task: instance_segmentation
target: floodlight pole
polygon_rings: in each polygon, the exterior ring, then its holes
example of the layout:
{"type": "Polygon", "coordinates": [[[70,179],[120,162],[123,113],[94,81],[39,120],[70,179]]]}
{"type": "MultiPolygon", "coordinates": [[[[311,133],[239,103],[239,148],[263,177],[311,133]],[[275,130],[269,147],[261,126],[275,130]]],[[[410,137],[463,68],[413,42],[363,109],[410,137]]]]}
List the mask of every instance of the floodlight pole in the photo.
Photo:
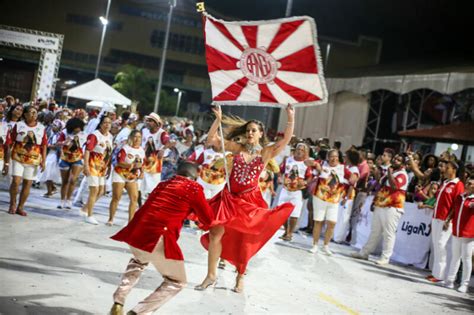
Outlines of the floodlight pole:
{"type": "Polygon", "coordinates": [[[97,61],[94,78],[98,78],[102,52],[104,42],[105,38],[106,31],[108,22],[109,10],[110,10],[111,0],[108,0],[106,11],[105,19],[105,23],[103,22],[101,18],[102,26],[102,33],[101,38],[98,55],[97,61]]]}
{"type": "Polygon", "coordinates": [[[291,15],[292,6],[293,2],[293,0],[287,0],[287,5],[285,13],[285,17],[287,17],[291,15]]]}
{"type": "Polygon", "coordinates": [[[170,28],[172,17],[173,10],[177,3],[177,0],[169,0],[169,10],[166,29],[163,47],[162,50],[162,54],[160,62],[159,76],[157,85],[156,89],[156,93],[154,107],[154,112],[158,114],[158,109],[160,98],[160,93],[162,85],[164,71],[167,49],[169,36],[170,28]]]}

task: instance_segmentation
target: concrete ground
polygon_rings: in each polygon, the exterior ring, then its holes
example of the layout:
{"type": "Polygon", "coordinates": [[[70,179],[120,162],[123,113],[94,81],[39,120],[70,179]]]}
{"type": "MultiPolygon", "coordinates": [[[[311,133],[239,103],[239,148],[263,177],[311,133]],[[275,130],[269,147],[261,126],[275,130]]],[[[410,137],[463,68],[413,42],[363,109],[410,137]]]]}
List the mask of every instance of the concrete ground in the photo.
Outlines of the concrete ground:
{"type": "MultiPolygon", "coordinates": [[[[424,281],[427,271],[396,265],[381,267],[369,261],[354,260],[347,255],[354,250],[347,246],[331,244],[334,254],[331,258],[322,254],[311,254],[301,249],[283,246],[276,236],[250,261],[243,295],[231,292],[236,274],[230,265],[220,272],[217,286],[201,293],[192,288],[202,280],[206,272],[207,253],[199,243],[199,233],[191,228],[182,231],[180,243],[185,257],[189,286],[157,312],[164,314],[267,314],[436,314],[441,313],[466,314],[474,312],[473,293],[463,294],[424,281]]],[[[112,294],[130,257],[126,245],[109,239],[126,222],[126,200],[122,201],[118,213],[117,226],[108,227],[103,224],[107,219],[109,197],[102,198],[96,207],[97,219],[102,222],[98,227],[84,223],[77,214],[77,208],[69,211],[56,209],[58,194],[52,200],[42,197],[44,190],[33,189],[27,206],[28,218],[7,214],[9,197],[4,185],[0,185],[0,284],[0,314],[107,314],[112,302],[112,294]]],[[[125,309],[130,309],[141,299],[145,297],[161,283],[161,276],[150,266],[127,301],[125,309]]],[[[297,241],[302,249],[309,245],[310,239],[298,235],[297,241]]]]}

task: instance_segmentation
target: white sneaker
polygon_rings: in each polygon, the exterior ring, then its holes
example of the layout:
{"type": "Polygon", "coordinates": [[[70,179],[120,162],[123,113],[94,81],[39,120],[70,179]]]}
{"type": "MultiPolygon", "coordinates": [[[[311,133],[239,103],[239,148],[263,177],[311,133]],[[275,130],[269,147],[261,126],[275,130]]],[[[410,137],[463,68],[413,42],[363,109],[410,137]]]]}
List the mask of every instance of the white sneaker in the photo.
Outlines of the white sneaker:
{"type": "Polygon", "coordinates": [[[82,217],[87,217],[87,213],[82,210],[82,209],[81,207],[78,211],[79,216],[82,217]]]}
{"type": "Polygon", "coordinates": [[[59,204],[58,204],[56,208],[59,209],[63,209],[64,205],[64,202],[61,200],[59,204]]]}
{"type": "Polygon", "coordinates": [[[389,259],[385,258],[381,258],[383,257],[379,258],[379,259],[375,261],[374,260],[375,264],[380,265],[385,265],[389,264],[389,259]]]}
{"type": "Polygon", "coordinates": [[[444,284],[444,288],[445,287],[449,289],[454,289],[454,283],[450,281],[446,281],[444,284]]]}
{"type": "Polygon", "coordinates": [[[66,209],[70,209],[68,210],[72,209],[72,204],[70,200],[68,200],[66,201],[65,202],[63,207],[66,209]]]}
{"type": "Polygon", "coordinates": [[[463,293],[467,293],[468,289],[468,286],[466,285],[462,285],[456,290],[459,292],[463,293]]]}
{"type": "Polygon", "coordinates": [[[368,260],[369,256],[361,253],[362,252],[354,252],[356,253],[352,253],[351,256],[352,257],[357,259],[368,260]]]}
{"type": "Polygon", "coordinates": [[[86,216],[85,218],[85,222],[95,225],[99,225],[99,222],[92,216],[86,216]]]}
{"type": "Polygon", "coordinates": [[[308,250],[309,252],[313,254],[318,252],[318,245],[313,245],[311,249],[308,250]]]}
{"type": "Polygon", "coordinates": [[[328,245],[325,245],[324,247],[323,245],[322,252],[328,256],[331,256],[333,254],[330,250],[328,245]]]}

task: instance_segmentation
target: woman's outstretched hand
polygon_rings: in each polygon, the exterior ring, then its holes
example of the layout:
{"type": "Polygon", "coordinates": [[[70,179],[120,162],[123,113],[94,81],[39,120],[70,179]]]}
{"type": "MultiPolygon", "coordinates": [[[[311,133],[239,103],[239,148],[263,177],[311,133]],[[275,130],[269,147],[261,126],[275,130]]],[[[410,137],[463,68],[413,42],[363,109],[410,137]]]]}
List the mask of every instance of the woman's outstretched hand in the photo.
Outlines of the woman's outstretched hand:
{"type": "Polygon", "coordinates": [[[215,106],[212,108],[212,112],[213,111],[215,115],[217,120],[222,121],[222,111],[220,106],[215,106]]]}
{"type": "Polygon", "coordinates": [[[294,109],[292,105],[288,103],[288,105],[286,109],[287,114],[288,118],[289,123],[290,122],[293,122],[294,120],[295,113],[294,109]]]}

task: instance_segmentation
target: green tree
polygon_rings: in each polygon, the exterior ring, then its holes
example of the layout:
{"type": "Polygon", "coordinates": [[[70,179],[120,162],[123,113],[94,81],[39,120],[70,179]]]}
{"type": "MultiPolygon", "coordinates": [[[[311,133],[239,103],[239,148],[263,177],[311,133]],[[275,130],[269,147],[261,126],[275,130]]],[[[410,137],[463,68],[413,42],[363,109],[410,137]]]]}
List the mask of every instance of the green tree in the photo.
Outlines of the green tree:
{"type": "MultiPolygon", "coordinates": [[[[156,80],[152,79],[146,71],[145,69],[130,65],[124,65],[115,76],[115,82],[112,86],[118,91],[123,94],[137,104],[137,110],[142,114],[147,114],[153,111],[155,96],[156,80]]],[[[167,115],[173,111],[176,101],[176,97],[171,96],[162,88],[160,96],[159,112],[165,115],[167,115]]]]}

